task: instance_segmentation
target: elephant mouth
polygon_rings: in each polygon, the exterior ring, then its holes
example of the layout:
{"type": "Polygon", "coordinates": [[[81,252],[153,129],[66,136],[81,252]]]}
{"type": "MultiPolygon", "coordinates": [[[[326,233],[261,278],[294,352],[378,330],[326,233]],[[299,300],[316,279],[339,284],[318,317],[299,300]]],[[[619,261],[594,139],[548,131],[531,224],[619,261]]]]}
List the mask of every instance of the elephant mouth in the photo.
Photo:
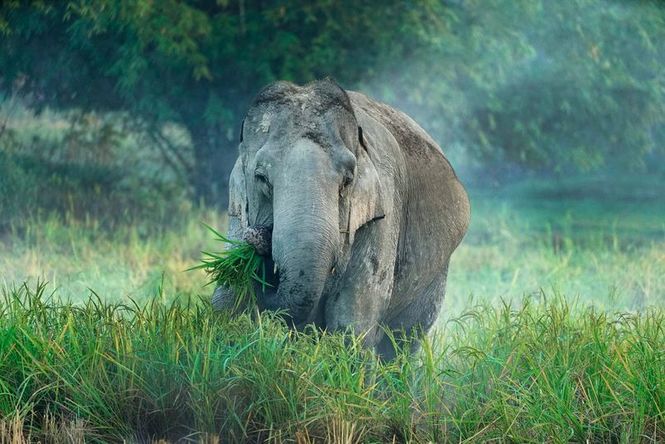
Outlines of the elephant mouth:
{"type": "Polygon", "coordinates": [[[257,297],[257,302],[261,308],[266,308],[266,305],[270,305],[270,301],[274,301],[280,282],[280,278],[276,263],[272,256],[272,225],[257,224],[246,229],[243,235],[243,240],[253,246],[255,250],[263,259],[263,265],[255,272],[263,282],[254,281],[254,291],[257,297]]]}
{"type": "Polygon", "coordinates": [[[258,270],[257,274],[262,278],[266,284],[255,282],[255,291],[259,305],[264,307],[272,304],[268,303],[276,297],[280,281],[280,274],[275,262],[269,254],[268,256],[263,256],[264,259],[265,275],[263,274],[264,269],[258,270]]]}

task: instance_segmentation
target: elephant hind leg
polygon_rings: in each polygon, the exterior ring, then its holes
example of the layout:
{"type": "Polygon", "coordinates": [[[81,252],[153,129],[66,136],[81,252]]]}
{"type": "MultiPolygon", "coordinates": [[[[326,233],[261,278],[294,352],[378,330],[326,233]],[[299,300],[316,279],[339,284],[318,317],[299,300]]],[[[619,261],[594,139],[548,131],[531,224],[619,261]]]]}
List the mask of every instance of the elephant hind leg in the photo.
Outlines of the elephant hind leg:
{"type": "Polygon", "coordinates": [[[428,285],[416,301],[408,305],[402,310],[394,315],[382,325],[388,333],[384,333],[375,348],[376,353],[386,360],[394,359],[396,353],[395,344],[400,350],[407,346],[411,354],[417,352],[420,347],[420,338],[428,333],[438,318],[444,298],[447,278],[447,265],[445,270],[428,285]]]}

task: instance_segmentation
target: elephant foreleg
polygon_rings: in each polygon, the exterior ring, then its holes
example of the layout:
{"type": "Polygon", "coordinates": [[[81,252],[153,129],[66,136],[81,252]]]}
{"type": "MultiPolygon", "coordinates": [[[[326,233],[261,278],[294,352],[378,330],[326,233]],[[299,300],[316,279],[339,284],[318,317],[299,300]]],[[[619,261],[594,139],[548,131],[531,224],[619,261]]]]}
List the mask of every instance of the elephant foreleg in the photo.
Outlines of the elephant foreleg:
{"type": "Polygon", "coordinates": [[[390,240],[387,233],[377,227],[377,229],[363,233],[356,238],[352,254],[337,288],[332,291],[325,305],[325,326],[331,330],[345,330],[350,328],[354,333],[363,337],[367,347],[375,347],[382,334],[379,325],[389,303],[393,288],[394,262],[396,242],[390,240]]]}
{"type": "Polygon", "coordinates": [[[435,323],[438,318],[441,309],[445,294],[448,267],[447,266],[440,275],[435,277],[431,283],[427,286],[419,298],[406,306],[399,312],[391,314],[391,318],[384,322],[384,327],[388,334],[383,333],[375,349],[380,356],[387,360],[393,359],[396,353],[395,344],[398,348],[407,347],[411,353],[418,351],[420,343],[419,335],[426,335],[435,323]]]}

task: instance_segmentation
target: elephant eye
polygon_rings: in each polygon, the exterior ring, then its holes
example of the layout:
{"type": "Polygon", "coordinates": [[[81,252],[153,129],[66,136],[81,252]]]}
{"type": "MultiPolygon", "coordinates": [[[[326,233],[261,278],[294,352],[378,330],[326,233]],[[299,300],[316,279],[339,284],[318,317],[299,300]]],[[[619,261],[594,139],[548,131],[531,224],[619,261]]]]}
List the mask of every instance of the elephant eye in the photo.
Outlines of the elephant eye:
{"type": "Polygon", "coordinates": [[[267,184],[268,186],[269,182],[267,177],[264,173],[260,172],[256,172],[255,175],[256,180],[261,183],[267,184]]]}
{"type": "Polygon", "coordinates": [[[272,191],[272,186],[269,181],[266,175],[261,171],[255,171],[255,178],[257,181],[262,187],[265,194],[269,195],[272,191]]]}

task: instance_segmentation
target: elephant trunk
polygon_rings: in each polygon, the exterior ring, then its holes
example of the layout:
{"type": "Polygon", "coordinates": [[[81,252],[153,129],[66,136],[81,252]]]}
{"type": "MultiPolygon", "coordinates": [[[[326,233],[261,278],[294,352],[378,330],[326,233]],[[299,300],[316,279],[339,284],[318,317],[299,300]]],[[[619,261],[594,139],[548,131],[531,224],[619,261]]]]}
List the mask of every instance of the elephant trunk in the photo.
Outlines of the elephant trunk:
{"type": "Polygon", "coordinates": [[[273,202],[272,256],[279,273],[279,285],[275,294],[266,296],[261,302],[265,308],[272,310],[285,309],[297,327],[313,321],[320,298],[334,261],[340,234],[338,225],[337,204],[330,196],[338,197],[335,191],[326,190],[320,181],[300,178],[298,189],[286,187],[275,187],[273,202]]]}

